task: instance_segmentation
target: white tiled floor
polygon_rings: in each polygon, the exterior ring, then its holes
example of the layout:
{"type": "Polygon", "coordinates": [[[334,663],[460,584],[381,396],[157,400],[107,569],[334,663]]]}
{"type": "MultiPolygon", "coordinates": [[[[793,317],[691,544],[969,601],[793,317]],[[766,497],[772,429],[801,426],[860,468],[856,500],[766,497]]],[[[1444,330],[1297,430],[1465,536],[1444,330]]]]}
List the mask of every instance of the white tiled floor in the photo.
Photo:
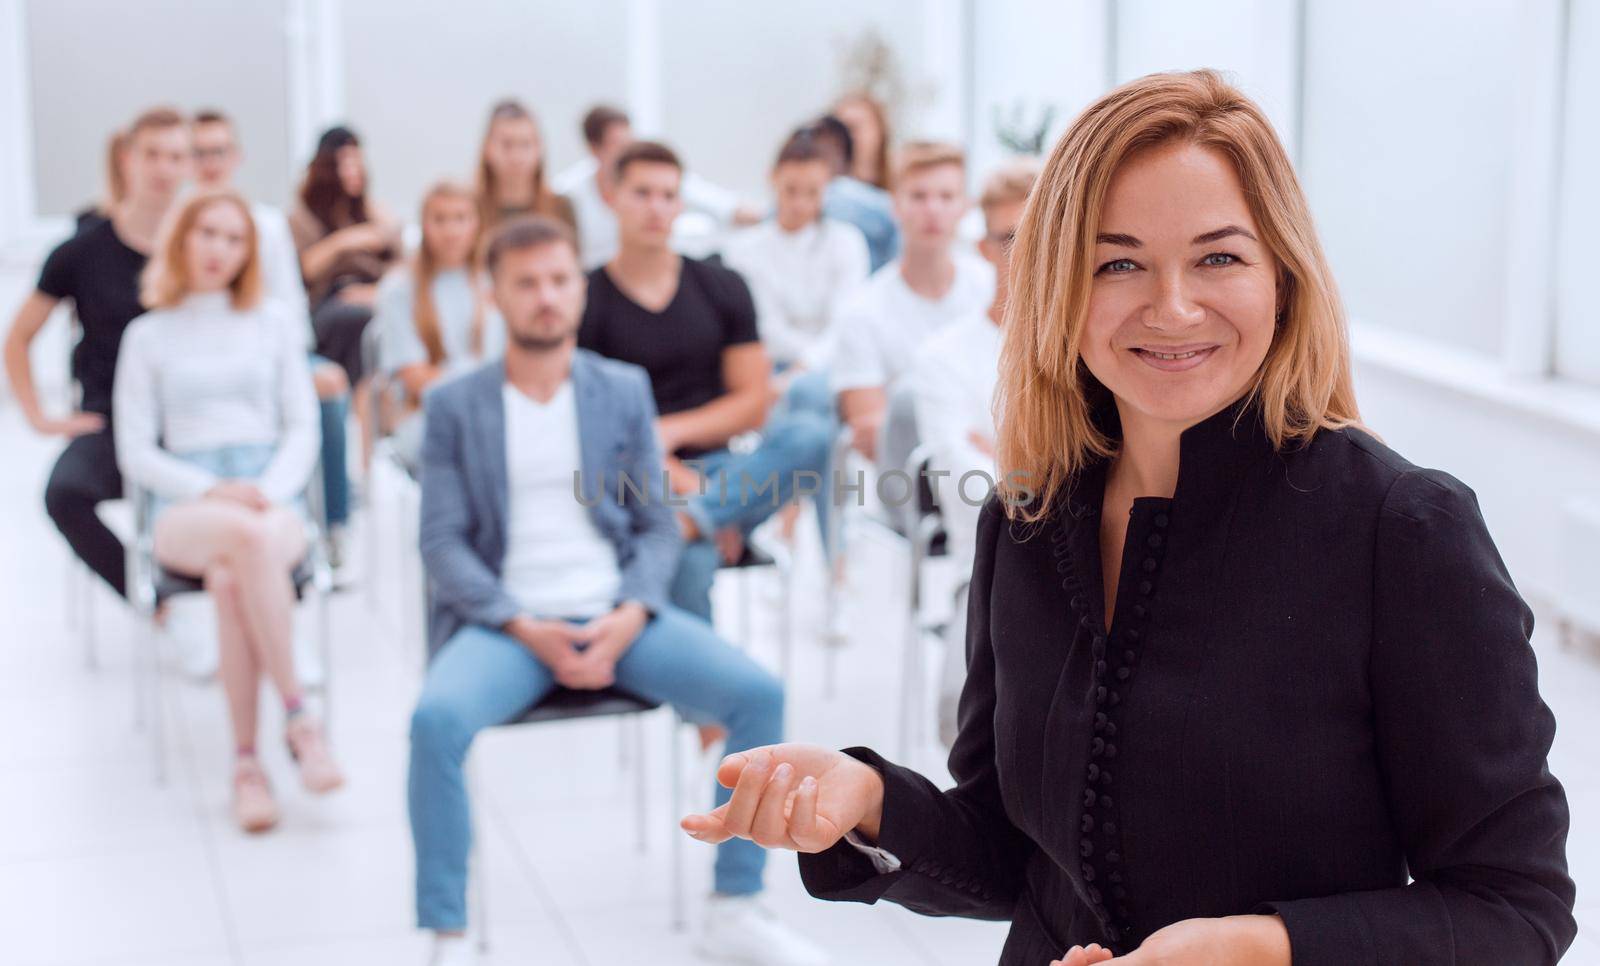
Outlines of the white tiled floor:
{"type": "MultiPolygon", "coordinates": [[[[0,503],[7,508],[0,544],[0,595],[10,640],[0,651],[0,924],[0,963],[151,966],[421,964],[427,944],[411,927],[412,866],[404,803],[407,718],[419,678],[419,658],[400,618],[399,561],[406,534],[383,533],[375,572],[381,592],[375,609],[360,590],[340,595],[334,603],[334,739],[351,781],[330,799],[310,799],[295,789],[281,746],[269,741],[263,751],[283,798],[285,821],[270,837],[245,838],[226,818],[229,735],[217,687],[166,678],[171,775],[166,787],[154,785],[147,737],[134,730],[130,673],[134,628],[110,597],[96,589],[92,609],[101,667],[86,671],[80,635],[67,619],[67,553],[42,514],[39,497],[55,446],[24,431],[14,407],[0,405],[0,448],[7,454],[0,503]]],[[[549,725],[488,734],[475,750],[494,962],[555,964],[692,963],[690,937],[670,931],[669,836],[677,835],[667,797],[665,716],[646,722],[643,753],[648,776],[648,843],[636,850],[633,767],[619,765],[623,731],[616,721],[549,725]]],[[[790,734],[826,744],[896,747],[894,720],[877,682],[898,680],[898,588],[904,564],[891,544],[869,542],[859,557],[850,609],[854,640],[842,654],[837,695],[824,697],[819,576],[798,582],[795,612],[796,661],[790,691],[790,734]]],[[[790,855],[775,855],[769,867],[769,900],[782,916],[826,942],[841,964],[974,964],[993,961],[1004,935],[1000,924],[918,918],[896,907],[819,903],[804,895],[790,855]]],[[[1561,723],[1551,767],[1566,785],[1575,817],[1568,853],[1580,886],[1600,874],[1600,768],[1593,750],[1600,731],[1600,660],[1562,651],[1540,638],[1544,690],[1561,723]]],[[[1600,903],[1585,890],[1578,901],[1583,933],[1565,962],[1600,965],[1600,903]]],[[[756,655],[776,666],[774,587],[752,587],[756,655]]],[[[709,884],[710,849],[683,840],[691,917],[709,884]]],[[[709,762],[687,756],[696,772],[687,787],[697,803],[709,793],[709,762]]],[[[943,775],[938,749],[923,746],[913,757],[931,774],[943,775]]],[[[719,585],[720,612],[735,618],[741,594],[719,585]]],[[[814,548],[807,548],[801,570],[817,573],[814,548]]]]}

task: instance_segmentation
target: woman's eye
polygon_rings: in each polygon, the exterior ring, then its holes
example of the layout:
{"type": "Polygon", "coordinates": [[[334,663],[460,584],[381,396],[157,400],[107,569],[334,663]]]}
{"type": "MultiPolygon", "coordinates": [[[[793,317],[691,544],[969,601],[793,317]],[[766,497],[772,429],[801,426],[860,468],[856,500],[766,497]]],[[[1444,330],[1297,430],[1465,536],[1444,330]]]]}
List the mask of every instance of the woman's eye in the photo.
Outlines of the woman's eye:
{"type": "Polygon", "coordinates": [[[1202,259],[1202,264],[1210,266],[1225,266],[1238,263],[1239,261],[1238,257],[1229,253],[1219,253],[1210,253],[1202,259]]]}
{"type": "Polygon", "coordinates": [[[1104,264],[1097,270],[1097,274],[1122,274],[1133,270],[1137,267],[1132,260],[1126,259],[1117,259],[1104,264]]]}

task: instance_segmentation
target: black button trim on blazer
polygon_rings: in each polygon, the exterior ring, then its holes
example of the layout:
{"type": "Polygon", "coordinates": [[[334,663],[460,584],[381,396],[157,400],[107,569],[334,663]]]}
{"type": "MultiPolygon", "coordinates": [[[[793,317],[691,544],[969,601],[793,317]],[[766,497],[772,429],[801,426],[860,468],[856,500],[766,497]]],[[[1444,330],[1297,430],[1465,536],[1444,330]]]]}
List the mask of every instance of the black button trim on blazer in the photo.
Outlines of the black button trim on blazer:
{"type": "Polygon", "coordinates": [[[1530,616],[1494,547],[1470,489],[1445,474],[1415,467],[1360,429],[1322,430],[1307,444],[1275,450],[1255,409],[1240,403],[1182,434],[1178,484],[1171,500],[1139,499],[1131,511],[1112,626],[1105,626],[1099,533],[1106,464],[1096,460],[1071,480],[1054,513],[1036,525],[1010,521],[993,501],[980,517],[968,607],[968,667],[947,791],[862,747],[847,752],[881,771],[886,789],[878,845],[900,858],[902,870],[880,875],[864,853],[845,843],[799,861],[806,888],[820,898],[870,902],[885,898],[920,913],[1010,920],[1001,966],[1037,966],[1094,941],[1125,955],[1162,927],[1187,918],[1276,913],[1289,931],[1295,966],[1548,966],[1572,943],[1574,888],[1565,864],[1568,804],[1545,764],[1555,721],[1538,695],[1530,616]]]}

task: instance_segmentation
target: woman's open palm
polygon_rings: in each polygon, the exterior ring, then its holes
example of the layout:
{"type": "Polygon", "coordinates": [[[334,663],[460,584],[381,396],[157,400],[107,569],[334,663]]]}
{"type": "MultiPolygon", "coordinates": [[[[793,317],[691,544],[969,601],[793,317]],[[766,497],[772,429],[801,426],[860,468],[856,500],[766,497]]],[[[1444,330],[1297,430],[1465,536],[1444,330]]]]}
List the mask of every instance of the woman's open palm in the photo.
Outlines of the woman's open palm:
{"type": "Polygon", "coordinates": [[[882,806],[883,781],[875,769],[840,752],[814,745],[787,743],[753,749],[727,756],[718,769],[718,781],[734,791],[730,800],[709,813],[687,815],[680,825],[695,839],[714,844],[736,837],[749,839],[762,846],[811,853],[825,851],[858,826],[870,838],[876,838],[882,806]]]}

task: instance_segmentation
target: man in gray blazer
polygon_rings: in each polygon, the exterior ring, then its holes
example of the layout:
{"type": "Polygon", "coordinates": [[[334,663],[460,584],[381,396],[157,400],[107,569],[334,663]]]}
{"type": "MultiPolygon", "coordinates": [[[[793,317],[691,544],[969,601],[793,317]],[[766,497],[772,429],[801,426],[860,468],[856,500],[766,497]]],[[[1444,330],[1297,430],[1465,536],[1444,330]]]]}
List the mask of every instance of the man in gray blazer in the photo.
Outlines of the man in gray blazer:
{"type": "MultiPolygon", "coordinates": [[[[418,925],[435,933],[434,964],[472,962],[464,904],[471,817],[461,768],[474,734],[512,719],[557,688],[598,689],[614,686],[726,726],[729,752],[781,741],[784,696],[779,681],[717,636],[709,624],[669,605],[666,592],[677,565],[681,542],[664,478],[650,385],[642,369],[575,349],[586,289],[572,233],[549,219],[527,217],[504,224],[486,246],[494,300],[507,325],[506,357],[438,387],[427,396],[422,466],[421,549],[431,588],[430,667],[412,720],[408,799],[416,855],[418,925]]],[[[796,965],[826,961],[820,952],[757,904],[766,853],[749,842],[735,841],[720,849],[701,948],[715,960],[796,965]]],[[[719,804],[731,794],[718,786],[719,804]]]]}

